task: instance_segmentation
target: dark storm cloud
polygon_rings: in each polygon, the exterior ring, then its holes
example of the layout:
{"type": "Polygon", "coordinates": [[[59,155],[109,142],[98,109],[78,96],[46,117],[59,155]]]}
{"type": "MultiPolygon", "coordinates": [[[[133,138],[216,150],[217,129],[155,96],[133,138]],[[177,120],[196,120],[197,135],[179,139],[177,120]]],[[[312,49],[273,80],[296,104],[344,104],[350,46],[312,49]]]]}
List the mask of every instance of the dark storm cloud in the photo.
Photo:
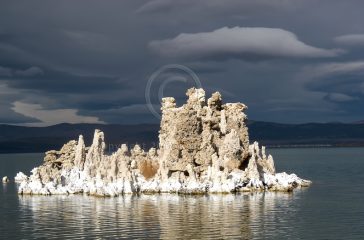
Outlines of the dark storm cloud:
{"type": "Polygon", "coordinates": [[[357,61],[353,62],[339,62],[319,64],[315,66],[311,67],[307,67],[303,72],[303,80],[308,88],[312,90],[321,91],[331,92],[336,92],[340,91],[352,94],[361,94],[362,92],[361,86],[364,84],[364,61],[357,61]]]}
{"type": "Polygon", "coordinates": [[[356,100],[359,98],[352,97],[348,95],[341,93],[337,93],[333,92],[335,93],[328,93],[325,97],[327,100],[335,102],[351,102],[356,100]]]}
{"type": "MultiPolygon", "coordinates": [[[[359,108],[363,106],[364,87],[361,64],[364,60],[362,37],[364,30],[363,2],[358,0],[272,0],[182,1],[169,0],[85,1],[47,1],[30,0],[21,2],[13,1],[2,1],[0,12],[0,100],[1,123],[23,123],[41,121],[46,125],[57,121],[52,115],[61,113],[72,122],[77,121],[121,123],[132,123],[158,121],[148,110],[144,96],[145,87],[150,76],[163,65],[174,63],[185,65],[195,71],[207,92],[222,91],[225,101],[243,101],[249,105],[249,118],[254,119],[291,122],[353,120],[364,119],[364,113],[359,108]]],[[[185,89],[192,84],[177,81],[166,86],[163,95],[174,95],[180,105],[183,101],[185,89]]],[[[173,75],[177,78],[189,77],[173,70],[158,77],[159,84],[173,75]]],[[[158,108],[158,92],[161,86],[155,85],[153,92],[153,104],[158,108]]],[[[60,117],[59,121],[67,121],[60,117]]]]}
{"type": "Polygon", "coordinates": [[[253,13],[261,12],[270,9],[279,10],[295,9],[303,0],[278,0],[274,1],[268,0],[258,0],[254,1],[246,0],[224,0],[226,1],[212,0],[207,1],[201,0],[187,0],[183,1],[165,0],[152,0],[147,2],[137,9],[137,13],[143,13],[164,14],[170,12],[176,12],[187,9],[197,12],[201,12],[199,14],[214,15],[222,14],[226,12],[253,13]]]}
{"type": "Polygon", "coordinates": [[[44,74],[43,70],[38,67],[32,66],[34,67],[27,68],[29,69],[21,70],[16,70],[14,73],[15,76],[25,77],[29,77],[42,75],[44,74]]]}
{"type": "Polygon", "coordinates": [[[25,116],[22,114],[17,113],[12,110],[11,108],[13,107],[12,103],[7,103],[0,100],[1,107],[0,112],[0,121],[1,123],[14,124],[31,123],[35,123],[37,124],[42,122],[38,119],[31,117],[25,116]]]}
{"type": "Polygon", "coordinates": [[[95,76],[92,75],[88,76],[82,76],[70,74],[66,72],[50,71],[45,72],[42,74],[31,75],[32,71],[27,70],[23,71],[16,70],[14,77],[4,81],[9,87],[25,89],[41,90],[46,91],[50,93],[80,93],[87,92],[85,93],[108,91],[111,89],[119,89],[127,86],[129,83],[122,83],[119,79],[115,77],[95,76]]]}
{"type": "Polygon", "coordinates": [[[26,122],[31,123],[41,123],[38,119],[26,116],[23,115],[15,112],[11,109],[13,106],[13,102],[17,100],[19,97],[20,92],[17,91],[9,88],[5,86],[7,85],[0,84],[0,124],[3,123],[17,124],[26,122]]]}
{"type": "Polygon", "coordinates": [[[8,77],[12,76],[12,72],[10,68],[2,67],[0,65],[0,77],[8,77]]]}
{"type": "Polygon", "coordinates": [[[304,79],[301,79],[304,83],[305,88],[311,91],[319,94],[323,94],[323,100],[334,104],[338,117],[339,115],[342,119],[361,118],[364,105],[364,61],[355,61],[353,62],[337,62],[318,64],[315,66],[304,68],[303,73],[304,79]]]}

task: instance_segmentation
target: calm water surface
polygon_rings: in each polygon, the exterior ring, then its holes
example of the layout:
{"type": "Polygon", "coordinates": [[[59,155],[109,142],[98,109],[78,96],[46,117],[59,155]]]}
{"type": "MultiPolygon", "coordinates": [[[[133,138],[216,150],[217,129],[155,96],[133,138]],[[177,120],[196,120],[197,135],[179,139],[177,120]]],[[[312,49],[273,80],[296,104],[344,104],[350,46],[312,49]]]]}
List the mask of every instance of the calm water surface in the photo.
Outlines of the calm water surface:
{"type": "MultiPolygon", "coordinates": [[[[278,171],[294,172],[298,175],[313,180],[313,185],[309,188],[289,194],[281,193],[267,193],[232,195],[187,196],[167,195],[147,195],[112,198],[99,198],[83,196],[17,196],[16,185],[12,183],[0,185],[0,239],[67,239],[71,238],[86,239],[113,239],[117,238],[134,239],[302,239],[364,239],[364,191],[363,187],[364,177],[364,148],[319,148],[317,149],[274,149],[270,150],[274,157],[278,171]]],[[[40,165],[43,154],[1,154],[0,159],[0,176],[8,175],[12,179],[19,170],[28,174],[32,167],[40,165]]]]}

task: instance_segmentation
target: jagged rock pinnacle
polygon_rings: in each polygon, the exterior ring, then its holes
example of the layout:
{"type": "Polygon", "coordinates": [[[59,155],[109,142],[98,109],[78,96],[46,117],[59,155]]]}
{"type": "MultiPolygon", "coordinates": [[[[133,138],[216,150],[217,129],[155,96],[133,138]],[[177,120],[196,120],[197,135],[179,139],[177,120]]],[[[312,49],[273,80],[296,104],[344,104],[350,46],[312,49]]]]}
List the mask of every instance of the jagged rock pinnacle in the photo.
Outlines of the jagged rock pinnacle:
{"type": "Polygon", "coordinates": [[[190,88],[186,94],[188,99],[185,105],[178,107],[173,97],[163,98],[161,107],[162,115],[159,136],[159,149],[153,148],[146,152],[137,144],[130,151],[124,143],[113,155],[106,155],[104,135],[100,130],[95,130],[92,146],[86,149],[82,135],[77,141],[71,141],[63,146],[60,151],[48,151],[44,159],[44,164],[32,170],[32,174],[29,178],[21,176],[23,180],[19,188],[19,194],[59,194],[82,193],[105,196],[115,196],[126,193],[149,192],[207,193],[266,190],[281,191],[290,191],[294,188],[302,186],[308,186],[311,182],[298,178],[295,174],[276,173],[272,155],[266,156],[265,147],[260,148],[257,142],[250,145],[247,124],[247,117],[244,112],[247,107],[241,103],[223,103],[221,93],[215,92],[206,102],[204,89],[190,88]]]}

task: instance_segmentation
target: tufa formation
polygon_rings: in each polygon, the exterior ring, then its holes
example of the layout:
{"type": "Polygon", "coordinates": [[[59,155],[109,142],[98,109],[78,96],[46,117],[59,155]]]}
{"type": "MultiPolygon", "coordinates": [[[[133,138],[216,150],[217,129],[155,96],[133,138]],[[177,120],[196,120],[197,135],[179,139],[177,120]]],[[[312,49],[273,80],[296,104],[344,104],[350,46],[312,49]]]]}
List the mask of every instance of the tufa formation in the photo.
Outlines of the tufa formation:
{"type": "Polygon", "coordinates": [[[220,93],[216,92],[206,101],[204,90],[192,88],[187,91],[188,101],[181,107],[176,106],[175,99],[171,97],[163,98],[161,109],[162,113],[161,126],[159,134],[159,149],[151,148],[146,152],[137,144],[131,150],[124,144],[112,155],[105,155],[104,133],[96,129],[91,147],[86,147],[82,135],[77,141],[73,140],[67,143],[58,151],[54,150],[46,152],[43,165],[33,169],[29,178],[20,172],[16,178],[20,183],[19,194],[40,194],[44,195],[81,193],[100,196],[115,196],[128,193],[221,193],[227,193],[245,191],[291,191],[295,188],[308,186],[312,182],[299,178],[294,174],[276,173],[273,159],[271,155],[266,156],[265,147],[260,148],[257,142],[249,144],[248,128],[246,124],[247,118],[243,111],[248,107],[241,103],[229,103],[223,104],[220,93]]]}

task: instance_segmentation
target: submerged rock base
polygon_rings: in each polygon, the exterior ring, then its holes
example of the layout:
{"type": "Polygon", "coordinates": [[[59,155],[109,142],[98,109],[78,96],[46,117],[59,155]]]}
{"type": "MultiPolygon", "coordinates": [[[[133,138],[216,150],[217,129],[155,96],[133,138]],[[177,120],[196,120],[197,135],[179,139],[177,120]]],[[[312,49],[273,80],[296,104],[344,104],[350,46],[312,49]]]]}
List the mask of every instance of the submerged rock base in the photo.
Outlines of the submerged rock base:
{"type": "Polygon", "coordinates": [[[176,107],[175,99],[169,97],[162,100],[162,113],[161,128],[159,134],[159,149],[153,148],[146,152],[137,144],[130,150],[126,145],[122,145],[113,155],[105,155],[104,133],[96,129],[91,147],[85,147],[82,135],[77,141],[73,140],[64,145],[60,151],[53,150],[46,152],[43,165],[33,169],[29,178],[22,174],[18,174],[19,188],[19,194],[69,194],[82,193],[100,196],[115,196],[127,193],[160,193],[164,192],[192,194],[205,193],[227,193],[243,191],[291,191],[295,188],[309,186],[312,182],[299,178],[294,174],[276,173],[273,158],[265,153],[265,147],[260,148],[257,142],[249,144],[248,130],[246,124],[247,118],[244,112],[246,105],[239,103],[232,103],[222,104],[221,94],[216,92],[205,102],[205,90],[192,88],[187,91],[188,98],[187,103],[180,107],[176,107]]]}

